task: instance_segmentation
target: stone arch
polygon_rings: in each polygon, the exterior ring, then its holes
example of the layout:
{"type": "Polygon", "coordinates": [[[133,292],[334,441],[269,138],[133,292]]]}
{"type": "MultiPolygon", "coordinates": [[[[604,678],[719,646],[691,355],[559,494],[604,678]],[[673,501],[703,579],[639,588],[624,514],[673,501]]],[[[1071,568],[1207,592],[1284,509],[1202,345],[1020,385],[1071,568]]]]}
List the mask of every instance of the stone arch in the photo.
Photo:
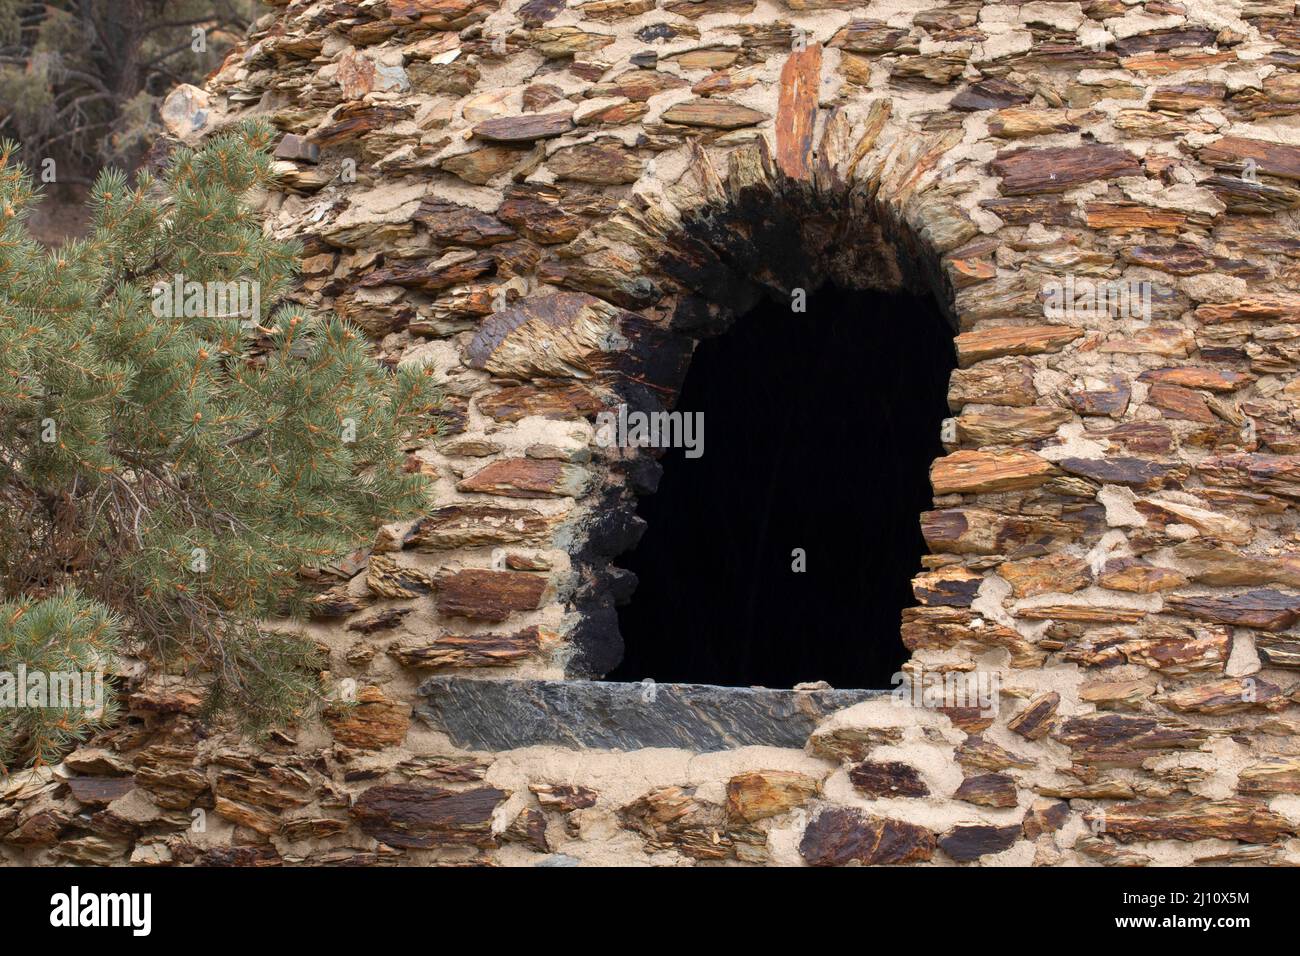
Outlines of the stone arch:
{"type": "MultiPolygon", "coordinates": [[[[967,238],[974,226],[954,204],[912,201],[956,163],[949,156],[959,137],[890,129],[887,100],[863,104],[857,124],[837,110],[815,131],[816,101],[800,94],[819,69],[821,48],[816,44],[788,58],[774,150],[763,135],[729,148],[711,151],[697,139],[687,140],[689,162],[661,206],[623,204],[617,217],[592,231],[636,250],[635,266],[618,286],[593,292],[553,292],[525,299],[487,320],[465,350],[465,363],[503,377],[524,375],[582,379],[612,404],[649,412],[672,408],[697,341],[720,333],[767,294],[788,297],[795,288],[813,291],[829,280],[849,289],[931,295],[954,328],[958,325],[952,282],[946,276],[942,248],[955,240],[938,232],[958,226],[956,237],[967,238]]],[[[644,524],[635,516],[636,498],[654,488],[658,466],[650,454],[627,449],[603,453],[593,445],[596,492],[565,538],[576,576],[570,591],[561,596],[570,612],[566,673],[573,678],[600,677],[618,664],[623,650],[614,603],[630,594],[630,585],[613,560],[634,547],[644,524]]],[[[610,247],[592,237],[597,254],[610,247]]]]}

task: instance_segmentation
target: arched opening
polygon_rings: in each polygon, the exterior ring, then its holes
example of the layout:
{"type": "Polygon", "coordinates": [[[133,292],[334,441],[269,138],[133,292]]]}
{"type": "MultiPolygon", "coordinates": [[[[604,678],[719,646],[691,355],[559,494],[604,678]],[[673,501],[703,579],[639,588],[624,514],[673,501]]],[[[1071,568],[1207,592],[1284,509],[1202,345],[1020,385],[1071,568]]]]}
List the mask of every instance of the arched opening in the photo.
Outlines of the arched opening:
{"type": "Polygon", "coordinates": [[[844,290],[829,283],[807,297],[805,312],[793,311],[791,301],[767,301],[695,349],[675,410],[702,415],[702,442],[666,451],[658,490],[637,503],[647,528],[636,548],[616,561],[638,577],[637,588],[618,613],[624,648],[623,661],[605,679],[779,687],[820,680],[845,688],[886,687],[907,656],[899,635],[900,612],[913,603],[910,585],[925,549],[918,516],[931,505],[928,467],[941,452],[940,435],[950,371],[956,366],[951,329],[930,296],[844,290]]]}

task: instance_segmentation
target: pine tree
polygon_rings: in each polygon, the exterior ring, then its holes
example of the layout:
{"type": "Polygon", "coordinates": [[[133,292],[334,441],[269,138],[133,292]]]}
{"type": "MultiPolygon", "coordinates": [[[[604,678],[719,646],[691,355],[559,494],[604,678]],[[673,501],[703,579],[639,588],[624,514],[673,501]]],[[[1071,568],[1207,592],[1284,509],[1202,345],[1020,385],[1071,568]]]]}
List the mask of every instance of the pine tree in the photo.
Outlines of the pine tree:
{"type": "MultiPolygon", "coordinates": [[[[282,302],[292,283],[299,250],[265,235],[246,196],[270,182],[272,129],[248,123],[196,150],[178,149],[162,177],[102,172],[92,190],[93,233],[48,253],[29,236],[24,221],[37,197],[9,142],[0,150],[0,597],[0,672],[103,660],[120,649],[125,635],[159,659],[208,675],[213,707],[238,713],[249,727],[280,723],[308,705],[316,693],[313,644],[258,622],[268,617],[301,613],[309,596],[302,571],[338,560],[365,542],[377,523],[410,514],[424,502],[424,484],[404,469],[404,447],[430,434],[438,397],[429,377],[417,368],[383,369],[361,333],[335,317],[315,317],[290,302],[262,317],[260,304],[282,302]]],[[[44,759],[100,722],[52,709],[42,717],[3,707],[0,698],[0,757],[44,759]]]]}

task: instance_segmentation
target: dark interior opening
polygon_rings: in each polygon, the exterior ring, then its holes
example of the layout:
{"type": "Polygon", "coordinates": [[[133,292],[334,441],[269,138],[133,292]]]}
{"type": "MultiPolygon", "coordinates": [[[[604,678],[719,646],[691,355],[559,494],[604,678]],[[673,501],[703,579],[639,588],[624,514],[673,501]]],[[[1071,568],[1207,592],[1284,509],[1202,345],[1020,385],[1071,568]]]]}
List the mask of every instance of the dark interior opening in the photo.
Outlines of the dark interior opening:
{"type": "Polygon", "coordinates": [[[808,297],[806,313],[793,312],[789,302],[764,302],[721,335],[701,342],[694,353],[676,409],[703,413],[703,455],[691,460],[680,447],[663,455],[664,472],[657,493],[640,498],[638,513],[649,524],[636,549],[618,560],[639,578],[634,596],[619,612],[625,659],[606,679],[787,687],[819,679],[841,688],[887,687],[907,655],[900,638],[900,612],[915,603],[909,585],[925,550],[918,514],[931,506],[928,466],[943,452],[940,440],[949,376],[956,364],[951,331],[932,299],[846,290],[828,286],[808,297]],[[806,569],[795,572],[793,549],[804,549],[806,569]]]}

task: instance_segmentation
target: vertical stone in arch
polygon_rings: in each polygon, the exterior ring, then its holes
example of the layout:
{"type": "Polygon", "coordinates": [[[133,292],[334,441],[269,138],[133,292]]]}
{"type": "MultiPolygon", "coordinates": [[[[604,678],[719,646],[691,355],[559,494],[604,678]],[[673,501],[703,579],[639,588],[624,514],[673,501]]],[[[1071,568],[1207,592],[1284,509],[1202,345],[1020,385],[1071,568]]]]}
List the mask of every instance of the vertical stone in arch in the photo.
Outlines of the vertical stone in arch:
{"type": "Polygon", "coordinates": [[[781,71],[778,109],[775,124],[777,166],[787,178],[800,181],[809,179],[812,167],[814,132],[818,107],[822,54],[821,44],[814,43],[789,55],[781,71]]]}

